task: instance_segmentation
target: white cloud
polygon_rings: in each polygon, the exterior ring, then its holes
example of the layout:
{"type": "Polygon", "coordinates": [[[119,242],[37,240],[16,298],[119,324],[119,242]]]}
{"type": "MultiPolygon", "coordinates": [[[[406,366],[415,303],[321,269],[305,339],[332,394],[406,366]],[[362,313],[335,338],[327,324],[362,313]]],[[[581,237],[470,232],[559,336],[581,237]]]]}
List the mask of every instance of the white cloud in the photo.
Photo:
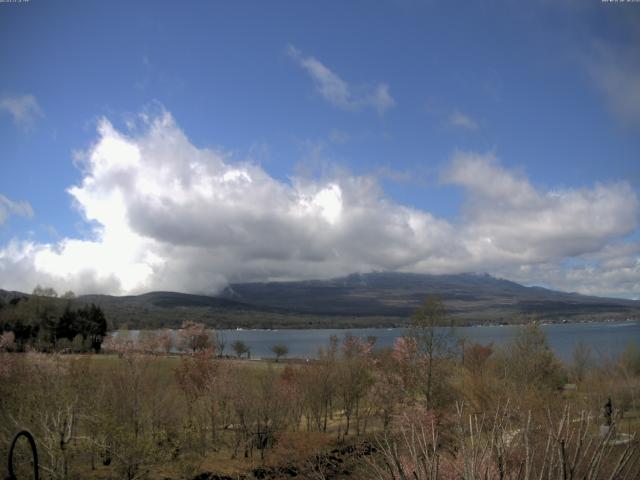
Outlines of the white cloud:
{"type": "Polygon", "coordinates": [[[33,210],[29,202],[24,201],[16,202],[13,201],[0,193],[0,226],[5,222],[9,215],[13,214],[28,217],[30,218],[33,217],[33,210]]]}
{"type": "Polygon", "coordinates": [[[24,128],[28,128],[32,127],[36,120],[44,115],[36,99],[33,95],[17,95],[15,96],[5,95],[0,98],[0,111],[4,110],[12,116],[15,125],[24,128]]]}
{"type": "MultiPolygon", "coordinates": [[[[566,258],[585,258],[602,271],[615,271],[623,294],[638,280],[637,251],[606,251],[638,227],[639,206],[633,190],[625,183],[604,184],[582,189],[539,190],[525,178],[501,167],[494,156],[456,152],[442,180],[461,187],[468,199],[457,222],[437,218],[429,212],[401,205],[385,196],[374,176],[352,176],[343,172],[320,179],[293,177],[289,183],[274,179],[258,165],[233,159],[228,153],[195,147],[166,112],[127,135],[117,130],[105,119],[99,125],[97,142],[83,155],[83,180],[68,190],[81,214],[94,226],[91,239],[66,238],[52,245],[16,240],[0,249],[0,288],[30,290],[37,282],[80,292],[94,291],[124,293],[161,289],[195,292],[214,292],[229,281],[332,277],[358,271],[391,270],[438,273],[486,270],[516,277],[526,269],[543,272],[541,265],[554,265],[544,270],[562,286],[566,285],[562,263],[566,258]]],[[[585,280],[576,284],[585,291],[601,284],[585,280]]]]}
{"type": "Polygon", "coordinates": [[[448,120],[448,124],[451,126],[471,130],[477,130],[479,127],[477,122],[472,118],[470,116],[458,111],[454,111],[449,115],[448,120]]]}
{"type": "Polygon", "coordinates": [[[387,84],[378,84],[375,88],[372,94],[365,94],[364,99],[364,105],[368,104],[377,110],[379,115],[383,115],[387,109],[394,107],[396,103],[395,101],[389,92],[389,88],[387,84]]]}
{"type": "Polygon", "coordinates": [[[366,85],[352,86],[314,57],[310,56],[306,57],[297,49],[290,45],[287,50],[288,55],[311,76],[317,91],[323,98],[336,107],[346,110],[360,110],[366,108],[371,108],[377,111],[379,115],[383,115],[387,110],[395,106],[395,101],[391,95],[387,84],[381,83],[374,86],[366,85]]]}
{"type": "Polygon", "coordinates": [[[635,254],[626,254],[617,258],[615,264],[608,262],[599,262],[590,255],[581,256],[577,260],[576,265],[565,265],[561,263],[546,263],[524,266],[519,269],[512,269],[497,273],[518,282],[545,286],[569,292],[576,292],[587,295],[622,297],[640,300],[640,244],[635,243],[635,254]]]}
{"type": "Polygon", "coordinates": [[[621,238],[633,232],[638,226],[639,202],[631,187],[627,183],[600,184],[591,189],[571,189],[542,191],[534,187],[522,176],[515,175],[499,166],[493,155],[480,155],[468,153],[457,153],[454,157],[451,166],[444,176],[445,181],[462,186],[466,190],[468,199],[463,211],[464,219],[459,231],[474,262],[485,265],[502,264],[507,261],[518,264],[531,264],[596,252],[605,247],[612,238],[621,238]]]}

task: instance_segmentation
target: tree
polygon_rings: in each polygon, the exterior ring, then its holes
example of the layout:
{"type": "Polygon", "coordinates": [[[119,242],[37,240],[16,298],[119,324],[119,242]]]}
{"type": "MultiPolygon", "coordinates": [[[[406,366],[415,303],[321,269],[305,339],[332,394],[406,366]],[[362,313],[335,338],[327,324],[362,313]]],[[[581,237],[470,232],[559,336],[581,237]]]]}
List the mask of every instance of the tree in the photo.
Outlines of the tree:
{"type": "Polygon", "coordinates": [[[579,341],[575,346],[572,353],[573,366],[573,373],[576,381],[582,381],[586,372],[592,364],[592,353],[590,348],[581,341],[579,341]]]}
{"type": "Polygon", "coordinates": [[[15,336],[13,332],[9,331],[7,332],[3,332],[0,336],[0,352],[7,351],[12,351],[15,347],[15,336]]]}
{"type": "Polygon", "coordinates": [[[218,365],[214,360],[214,353],[212,348],[198,351],[190,355],[181,355],[179,367],[175,371],[177,380],[181,390],[185,396],[187,413],[187,421],[185,428],[189,445],[194,440],[198,440],[199,448],[202,454],[205,454],[207,425],[211,425],[212,438],[216,436],[216,410],[215,406],[217,399],[215,394],[218,369],[218,365]]]}
{"type": "Polygon", "coordinates": [[[158,344],[162,352],[166,354],[166,355],[170,354],[173,346],[173,342],[172,331],[169,329],[163,329],[158,336],[158,344]]]}
{"type": "Polygon", "coordinates": [[[317,431],[326,431],[333,401],[336,395],[336,385],[338,358],[338,349],[339,341],[337,335],[331,335],[328,347],[319,349],[317,361],[308,363],[303,367],[300,377],[303,394],[303,403],[308,430],[311,431],[314,426],[317,431]]]}
{"type": "Polygon", "coordinates": [[[62,299],[71,300],[76,298],[76,297],[75,293],[71,290],[67,290],[61,297],[62,299]]]}
{"type": "Polygon", "coordinates": [[[99,417],[94,434],[105,439],[102,445],[120,478],[131,480],[149,478],[149,469],[168,460],[171,447],[170,443],[161,441],[168,436],[159,418],[167,410],[171,410],[171,389],[166,389],[161,370],[153,367],[152,357],[127,351],[105,371],[102,383],[104,387],[100,396],[99,417]],[[153,408],[157,405],[164,405],[164,408],[153,408]]]}
{"type": "Polygon", "coordinates": [[[141,330],[138,335],[137,340],[137,347],[138,351],[148,354],[156,354],[160,348],[160,333],[156,331],[152,330],[141,330]]]}
{"type": "Polygon", "coordinates": [[[493,353],[493,342],[486,345],[473,342],[466,345],[466,351],[463,364],[467,369],[475,375],[482,377],[484,373],[484,368],[489,358],[493,353]]]}
{"type": "Polygon", "coordinates": [[[181,349],[193,353],[211,348],[212,345],[211,338],[204,324],[190,321],[185,321],[178,333],[178,344],[181,349]]]}
{"type": "Polygon", "coordinates": [[[35,296],[41,296],[46,297],[57,298],[58,296],[56,290],[51,287],[42,287],[38,284],[34,289],[32,293],[35,296]]]}
{"type": "Polygon", "coordinates": [[[79,330],[78,317],[77,311],[73,310],[68,306],[67,306],[57,322],[55,334],[56,339],[65,339],[72,340],[77,334],[79,330]]]}
{"type": "Polygon", "coordinates": [[[249,352],[249,348],[246,343],[240,340],[235,340],[231,345],[231,346],[233,350],[236,354],[239,359],[244,353],[248,354],[249,352]]]}
{"type": "Polygon", "coordinates": [[[407,390],[403,386],[404,383],[400,365],[396,358],[394,350],[390,349],[384,349],[379,352],[373,362],[372,377],[371,403],[377,411],[383,422],[384,433],[388,432],[391,422],[395,415],[396,409],[401,407],[407,390]]]}
{"type": "Polygon", "coordinates": [[[282,380],[275,369],[270,368],[260,372],[255,393],[256,402],[255,419],[253,430],[253,442],[260,452],[261,459],[264,460],[265,450],[273,445],[276,441],[278,433],[284,429],[289,424],[291,407],[290,398],[282,380]]]}
{"type": "Polygon", "coordinates": [[[74,310],[67,304],[64,311],[55,324],[54,335],[57,342],[64,339],[72,341],[79,334],[82,338],[82,344],[87,346],[87,349],[92,349],[98,353],[107,330],[106,319],[101,309],[94,304],[74,310]]]}
{"type": "Polygon", "coordinates": [[[271,347],[271,351],[276,355],[276,362],[278,362],[280,358],[281,357],[285,356],[288,354],[289,350],[287,346],[282,344],[276,344],[271,347]]]}
{"type": "Polygon", "coordinates": [[[352,416],[356,418],[356,433],[360,435],[360,417],[361,405],[373,380],[369,370],[375,339],[365,340],[347,334],[342,343],[342,358],[337,368],[337,390],[340,396],[346,422],[344,433],[345,436],[349,434],[352,416]]]}
{"type": "Polygon", "coordinates": [[[96,352],[100,350],[102,343],[107,331],[107,323],[106,318],[101,308],[92,303],[90,306],[86,306],[78,310],[78,315],[80,318],[81,325],[79,333],[83,336],[84,339],[88,339],[92,349],[96,352]]]}
{"type": "Polygon", "coordinates": [[[81,335],[83,345],[98,351],[107,329],[107,322],[101,309],[95,305],[73,308],[71,302],[62,302],[49,295],[44,295],[46,289],[38,287],[34,290],[38,295],[20,299],[16,297],[16,302],[10,301],[8,306],[0,312],[0,331],[13,331],[15,335],[16,349],[22,352],[27,346],[42,351],[51,351],[56,348],[60,348],[59,342],[70,344],[76,335],[81,335]]]}
{"type": "Polygon", "coordinates": [[[436,358],[450,355],[453,342],[452,322],[446,313],[443,301],[439,297],[429,296],[423,305],[418,308],[412,315],[409,335],[414,340],[417,352],[424,362],[426,374],[423,388],[426,404],[430,408],[433,397],[434,383],[436,379],[436,358]]]}
{"type": "Polygon", "coordinates": [[[224,334],[218,331],[214,331],[212,336],[212,340],[214,345],[215,350],[219,356],[223,356],[226,345],[226,338],[224,334]]]}
{"type": "Polygon", "coordinates": [[[526,389],[552,390],[560,386],[562,382],[561,373],[561,366],[548,344],[546,336],[537,324],[534,323],[521,327],[515,339],[508,349],[505,367],[508,377],[515,383],[519,390],[526,389]]]}
{"type": "Polygon", "coordinates": [[[640,349],[637,342],[630,341],[626,346],[620,357],[621,365],[633,375],[637,376],[640,375],[640,349]]]}

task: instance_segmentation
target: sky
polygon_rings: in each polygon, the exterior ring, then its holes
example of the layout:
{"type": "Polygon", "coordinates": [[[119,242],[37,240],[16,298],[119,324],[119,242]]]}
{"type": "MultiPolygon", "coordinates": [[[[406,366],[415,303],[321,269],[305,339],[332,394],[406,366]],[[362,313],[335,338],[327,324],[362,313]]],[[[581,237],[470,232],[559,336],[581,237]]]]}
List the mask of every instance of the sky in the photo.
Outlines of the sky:
{"type": "Polygon", "coordinates": [[[530,285],[604,296],[640,299],[640,2],[602,2],[598,0],[436,2],[427,0],[244,2],[24,1],[0,4],[0,288],[30,292],[38,284],[79,293],[130,294],[158,290],[214,294],[230,282],[331,278],[356,272],[485,273],[530,285]]]}

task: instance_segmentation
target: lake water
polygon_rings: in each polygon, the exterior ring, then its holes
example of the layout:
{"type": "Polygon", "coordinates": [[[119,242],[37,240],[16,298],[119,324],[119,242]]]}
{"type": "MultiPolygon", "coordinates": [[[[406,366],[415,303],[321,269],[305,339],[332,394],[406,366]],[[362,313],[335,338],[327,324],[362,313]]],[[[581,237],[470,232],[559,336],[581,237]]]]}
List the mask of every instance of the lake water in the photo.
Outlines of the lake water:
{"type": "MultiPolygon", "coordinates": [[[[231,343],[236,340],[241,340],[250,347],[252,358],[269,358],[274,356],[271,350],[272,345],[285,344],[289,349],[288,357],[302,358],[313,357],[317,354],[319,348],[328,346],[331,335],[335,335],[342,339],[348,334],[364,338],[372,336],[377,338],[376,345],[380,347],[391,346],[396,338],[405,334],[407,329],[401,328],[386,329],[382,328],[366,328],[362,329],[240,330],[217,330],[223,335],[226,342],[225,354],[232,355],[231,343]]],[[[611,358],[621,353],[630,341],[640,342],[640,321],[623,321],[621,322],[603,322],[541,325],[541,329],[546,333],[549,344],[558,357],[564,360],[570,360],[575,345],[580,342],[590,347],[595,358],[611,358]]],[[[520,326],[473,326],[471,327],[459,327],[455,329],[456,334],[472,341],[484,344],[492,342],[497,346],[507,343],[514,339],[520,326]]],[[[131,331],[135,339],[137,331],[131,331]]]]}

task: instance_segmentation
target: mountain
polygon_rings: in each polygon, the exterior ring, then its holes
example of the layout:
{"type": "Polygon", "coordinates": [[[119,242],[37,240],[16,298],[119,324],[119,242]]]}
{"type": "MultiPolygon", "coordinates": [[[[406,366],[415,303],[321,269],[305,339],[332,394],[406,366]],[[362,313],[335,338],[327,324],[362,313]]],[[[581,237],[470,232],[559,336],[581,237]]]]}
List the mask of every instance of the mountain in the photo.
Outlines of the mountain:
{"type": "Polygon", "coordinates": [[[383,272],[353,275],[329,280],[232,284],[222,293],[223,297],[254,305],[277,308],[289,311],[322,315],[376,315],[406,317],[424,301],[427,295],[438,295],[444,300],[450,314],[457,317],[477,321],[509,321],[515,317],[532,315],[551,320],[612,316],[616,317],[638,315],[640,311],[640,302],[629,300],[588,296],[551,290],[539,287],[526,287],[514,282],[493,277],[486,274],[472,274],[435,275],[383,272]]]}
{"type": "Polygon", "coordinates": [[[88,303],[94,303],[102,305],[109,305],[114,304],[122,307],[126,306],[131,308],[142,307],[147,308],[151,307],[166,308],[170,308],[193,307],[198,308],[202,307],[214,309],[231,310],[237,310],[248,309],[255,310],[255,306],[245,305],[240,302],[225,298],[210,296],[172,292],[156,291],[139,295],[123,296],[116,296],[92,294],[79,296],[79,299],[88,303]]]}
{"type": "MultiPolygon", "coordinates": [[[[404,273],[375,272],[323,280],[231,284],[217,296],[211,296],[172,292],[154,292],[130,296],[84,295],[74,299],[74,303],[94,303],[102,307],[113,327],[147,328],[178,327],[186,320],[201,322],[217,328],[351,328],[373,326],[393,326],[406,324],[411,313],[431,294],[442,297],[451,316],[465,323],[521,323],[531,317],[550,322],[640,318],[640,301],[597,297],[556,291],[538,287],[526,287],[514,282],[482,274],[429,275],[404,273]]],[[[0,290],[0,297],[5,303],[17,296],[29,296],[18,292],[7,292],[0,290]]]]}
{"type": "Polygon", "coordinates": [[[287,317],[289,313],[273,307],[263,307],[247,304],[236,300],[220,297],[173,292],[156,291],[139,295],[123,296],[97,295],[81,295],[75,301],[86,303],[95,303],[103,309],[108,318],[112,319],[114,326],[126,325],[130,328],[178,328],[186,320],[200,322],[219,328],[254,328],[258,325],[269,328],[275,322],[279,327],[286,326],[292,322],[280,321],[281,317],[287,317]]]}

